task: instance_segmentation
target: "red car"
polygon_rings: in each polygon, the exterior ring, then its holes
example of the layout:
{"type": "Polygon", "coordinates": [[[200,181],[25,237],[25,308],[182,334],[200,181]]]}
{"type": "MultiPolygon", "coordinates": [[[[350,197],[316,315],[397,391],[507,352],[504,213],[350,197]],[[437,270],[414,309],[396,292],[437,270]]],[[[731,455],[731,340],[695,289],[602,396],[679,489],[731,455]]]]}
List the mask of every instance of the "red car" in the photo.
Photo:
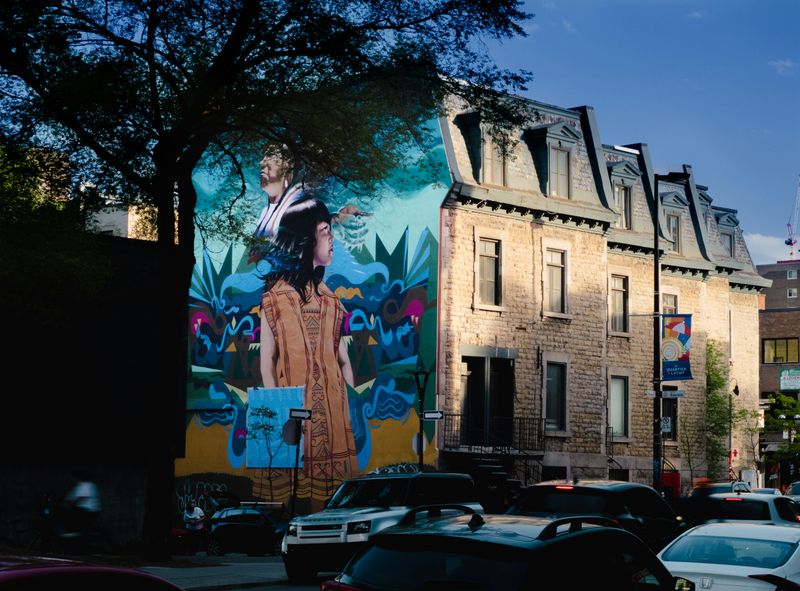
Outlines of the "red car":
{"type": "Polygon", "coordinates": [[[183,591],[180,587],[147,572],[125,567],[92,564],[69,559],[33,556],[0,555],[0,591],[37,591],[45,589],[80,589],[84,591],[104,590],[125,591],[183,591]]]}

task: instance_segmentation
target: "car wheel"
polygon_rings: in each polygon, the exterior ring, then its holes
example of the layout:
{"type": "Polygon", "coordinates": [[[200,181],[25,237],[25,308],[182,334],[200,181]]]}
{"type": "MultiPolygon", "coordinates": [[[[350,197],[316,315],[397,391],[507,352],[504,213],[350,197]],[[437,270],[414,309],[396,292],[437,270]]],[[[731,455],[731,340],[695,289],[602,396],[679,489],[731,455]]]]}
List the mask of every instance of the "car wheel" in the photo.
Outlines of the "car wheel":
{"type": "Polygon", "coordinates": [[[318,571],[308,561],[304,564],[296,558],[285,557],[284,562],[286,573],[290,583],[295,584],[308,584],[313,582],[318,571]]]}
{"type": "Polygon", "coordinates": [[[218,539],[212,537],[208,540],[207,547],[207,554],[210,556],[224,556],[225,554],[224,550],[221,544],[218,539]]]}

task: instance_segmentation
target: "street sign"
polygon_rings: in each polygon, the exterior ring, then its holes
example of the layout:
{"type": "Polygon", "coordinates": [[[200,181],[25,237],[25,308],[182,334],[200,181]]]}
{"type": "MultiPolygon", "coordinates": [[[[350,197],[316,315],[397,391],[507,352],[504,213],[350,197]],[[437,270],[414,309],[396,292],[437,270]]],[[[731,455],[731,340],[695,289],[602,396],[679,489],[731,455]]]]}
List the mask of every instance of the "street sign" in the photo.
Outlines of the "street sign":
{"type": "Polygon", "coordinates": [[[309,409],[290,409],[289,418],[294,419],[306,420],[311,419],[312,411],[309,409]]]}
{"type": "MultiPolygon", "coordinates": [[[[685,392],[682,390],[665,390],[661,392],[661,398],[667,399],[680,398],[684,396],[685,392]]],[[[644,393],[647,398],[655,398],[655,390],[649,390],[644,393]]]]}
{"type": "Polygon", "coordinates": [[[444,417],[444,411],[440,410],[429,410],[427,411],[423,411],[423,420],[442,420],[444,417]]]}
{"type": "Polygon", "coordinates": [[[672,433],[671,417],[667,416],[663,416],[661,419],[661,433],[672,433]]]}

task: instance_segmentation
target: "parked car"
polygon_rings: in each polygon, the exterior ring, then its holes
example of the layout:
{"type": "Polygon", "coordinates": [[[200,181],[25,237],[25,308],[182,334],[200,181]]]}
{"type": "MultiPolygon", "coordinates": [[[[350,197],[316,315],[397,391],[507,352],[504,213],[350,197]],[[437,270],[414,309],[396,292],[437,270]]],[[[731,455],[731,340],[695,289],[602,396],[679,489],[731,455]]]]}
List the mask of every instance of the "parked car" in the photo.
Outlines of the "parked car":
{"type": "Polygon", "coordinates": [[[787,496],[778,496],[770,494],[746,493],[717,493],[690,502],[687,508],[688,519],[692,525],[697,525],[711,521],[760,521],[783,525],[800,526],[800,504],[787,496]]]}
{"type": "Polygon", "coordinates": [[[756,488],[751,491],[754,493],[760,494],[764,494],[783,495],[779,488],[756,488]]]}
{"type": "Polygon", "coordinates": [[[742,481],[723,481],[719,482],[703,482],[693,487],[690,492],[689,497],[706,496],[711,494],[722,493],[752,492],[750,485],[746,482],[742,481]]]}
{"type": "Polygon", "coordinates": [[[784,495],[792,497],[796,500],[800,501],[800,481],[791,482],[787,489],[784,495]]]}
{"type": "Polygon", "coordinates": [[[207,542],[207,553],[211,555],[222,556],[228,553],[245,553],[250,555],[277,554],[280,550],[281,542],[286,530],[286,524],[279,522],[263,511],[256,508],[240,506],[223,509],[215,513],[210,520],[210,525],[207,542]]]}
{"type": "Polygon", "coordinates": [[[638,536],[654,551],[658,551],[685,529],[686,524],[658,492],[647,484],[609,480],[584,480],[575,482],[553,481],[543,482],[521,489],[518,499],[506,513],[516,515],[529,515],[550,518],[564,517],[571,515],[591,515],[612,518],[625,529],[638,536]]]}
{"type": "Polygon", "coordinates": [[[605,518],[586,516],[573,516],[557,519],[513,515],[473,514],[443,517],[416,515],[414,510],[400,523],[376,534],[355,554],[335,580],[322,582],[320,591],[422,591],[445,590],[516,591],[536,589],[557,589],[561,591],[584,591],[592,589],[670,591],[678,588],[690,591],[695,587],[687,581],[677,581],[641,540],[605,518]]]}
{"type": "Polygon", "coordinates": [[[0,591],[32,591],[66,589],[97,590],[132,591],[182,591],[180,587],[157,576],[144,571],[125,567],[93,564],[81,561],[50,557],[17,555],[0,555],[0,591]]]}
{"type": "Polygon", "coordinates": [[[749,523],[716,523],[696,526],[680,536],[659,553],[659,557],[672,575],[690,580],[700,589],[712,589],[716,591],[734,590],[744,591],[749,590],[797,589],[800,582],[800,528],[779,527],[749,523]]]}
{"type": "Polygon", "coordinates": [[[483,512],[472,478],[467,474],[451,473],[417,472],[419,473],[371,474],[342,482],[321,512],[291,519],[282,547],[285,570],[289,579],[293,583],[309,582],[321,571],[339,571],[358,548],[377,532],[396,524],[411,509],[421,505],[451,503],[468,504],[474,511],[483,512]]]}

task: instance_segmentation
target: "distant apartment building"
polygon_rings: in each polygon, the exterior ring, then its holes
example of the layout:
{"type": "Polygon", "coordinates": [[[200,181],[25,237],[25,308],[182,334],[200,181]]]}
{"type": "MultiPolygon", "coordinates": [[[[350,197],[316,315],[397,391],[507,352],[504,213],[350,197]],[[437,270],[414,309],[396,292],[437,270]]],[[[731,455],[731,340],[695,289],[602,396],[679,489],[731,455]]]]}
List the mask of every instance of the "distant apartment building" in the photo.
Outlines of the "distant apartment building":
{"type": "Polygon", "coordinates": [[[800,339],[800,300],[797,295],[800,290],[800,260],[787,260],[771,264],[759,265],[757,269],[761,276],[772,281],[772,285],[764,290],[764,307],[759,311],[761,348],[760,353],[760,389],[762,398],[767,399],[777,391],[784,393],[797,393],[800,389],[800,357],[798,351],[798,343],[800,339]]]}

